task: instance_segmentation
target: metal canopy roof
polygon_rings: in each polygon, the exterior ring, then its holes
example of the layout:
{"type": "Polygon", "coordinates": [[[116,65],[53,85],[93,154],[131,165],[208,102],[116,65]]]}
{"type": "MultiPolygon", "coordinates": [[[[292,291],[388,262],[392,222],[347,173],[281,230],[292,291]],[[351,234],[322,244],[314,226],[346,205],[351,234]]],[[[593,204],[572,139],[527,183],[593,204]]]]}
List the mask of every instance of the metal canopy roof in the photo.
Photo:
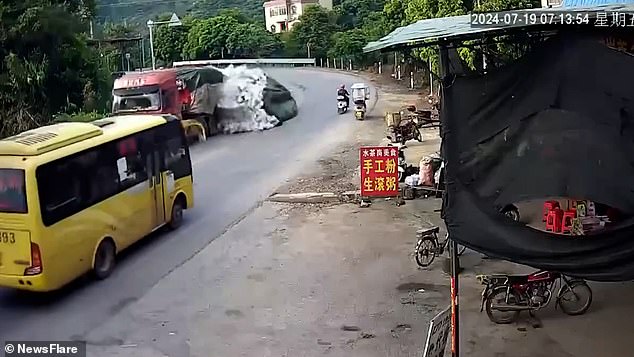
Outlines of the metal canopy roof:
{"type": "MultiPolygon", "coordinates": [[[[409,25],[398,28],[386,36],[376,41],[368,43],[362,51],[367,52],[391,49],[399,47],[420,47],[432,45],[442,40],[474,38],[481,34],[491,34],[513,28],[544,27],[543,25],[511,25],[499,27],[473,28],[470,23],[470,15],[456,16],[421,20],[409,25]]],[[[609,12],[634,12],[634,4],[606,4],[608,5],[582,6],[565,6],[554,8],[539,8],[500,12],[500,14],[509,13],[534,12],[557,13],[579,13],[590,12],[594,13],[609,12]]],[[[562,25],[554,24],[548,27],[552,29],[562,25]]],[[[593,13],[588,18],[593,19],[593,13]]]]}

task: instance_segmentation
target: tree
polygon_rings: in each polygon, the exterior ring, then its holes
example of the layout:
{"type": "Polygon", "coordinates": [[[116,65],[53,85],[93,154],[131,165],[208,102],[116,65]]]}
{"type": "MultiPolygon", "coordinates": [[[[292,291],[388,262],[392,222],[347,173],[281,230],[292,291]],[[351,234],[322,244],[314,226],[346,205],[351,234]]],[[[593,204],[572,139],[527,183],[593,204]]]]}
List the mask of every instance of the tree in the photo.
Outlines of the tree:
{"type": "Polygon", "coordinates": [[[332,58],[342,58],[351,60],[355,63],[363,63],[365,58],[363,52],[363,48],[367,43],[367,34],[361,29],[353,29],[348,31],[336,33],[333,36],[333,44],[331,48],[328,52],[328,56],[332,58]]]}
{"type": "Polygon", "coordinates": [[[344,0],[334,9],[338,16],[338,23],[344,30],[348,30],[354,28],[362,26],[371,14],[380,11],[384,8],[385,0],[344,0]]]}
{"type": "Polygon", "coordinates": [[[228,36],[239,23],[236,19],[230,16],[218,16],[203,20],[195,20],[192,24],[191,28],[187,36],[187,40],[183,50],[186,57],[192,59],[205,59],[220,58],[225,56],[227,48],[226,40],[228,36]]]}
{"type": "Polygon", "coordinates": [[[385,3],[382,14],[384,19],[390,30],[388,31],[392,31],[398,27],[407,25],[408,23],[405,13],[407,6],[407,1],[403,0],[389,0],[385,3]]]}
{"type": "Polygon", "coordinates": [[[479,2],[479,6],[474,6],[474,11],[479,12],[484,12],[501,11],[521,9],[528,8],[537,8],[541,7],[541,2],[538,0],[484,0],[479,2]]]}
{"type": "Polygon", "coordinates": [[[36,126],[50,122],[54,113],[61,111],[74,111],[84,107],[87,102],[93,107],[99,107],[103,93],[110,90],[108,78],[100,68],[97,52],[89,47],[84,34],[88,27],[88,21],[94,12],[94,2],[81,0],[24,0],[17,2],[1,2],[0,7],[0,59],[3,63],[0,67],[0,135],[6,136],[36,126]]]}
{"type": "Polygon", "coordinates": [[[227,48],[233,57],[250,58],[258,58],[268,56],[278,51],[282,48],[282,44],[279,38],[272,34],[261,26],[257,24],[249,23],[237,25],[226,39],[227,48]]]}
{"type": "Polygon", "coordinates": [[[299,18],[299,23],[293,26],[291,34],[291,40],[295,42],[302,47],[301,51],[303,55],[307,54],[307,47],[310,46],[312,57],[322,58],[326,56],[331,44],[331,37],[337,30],[336,15],[320,6],[315,5],[306,8],[303,13],[299,18]]]}
{"type": "Polygon", "coordinates": [[[138,38],[139,34],[133,27],[122,24],[114,24],[108,23],[104,25],[103,36],[104,40],[114,42],[101,44],[101,53],[103,56],[106,68],[111,71],[127,71],[127,63],[126,54],[130,54],[130,69],[143,67],[138,41],[125,41],[128,39],[138,38]]]}
{"type": "Polygon", "coordinates": [[[155,56],[159,59],[169,64],[170,63],[181,60],[183,56],[183,51],[185,47],[187,40],[189,28],[187,21],[185,21],[182,26],[171,27],[169,26],[160,26],[156,28],[156,32],[154,38],[154,42],[155,56]]]}

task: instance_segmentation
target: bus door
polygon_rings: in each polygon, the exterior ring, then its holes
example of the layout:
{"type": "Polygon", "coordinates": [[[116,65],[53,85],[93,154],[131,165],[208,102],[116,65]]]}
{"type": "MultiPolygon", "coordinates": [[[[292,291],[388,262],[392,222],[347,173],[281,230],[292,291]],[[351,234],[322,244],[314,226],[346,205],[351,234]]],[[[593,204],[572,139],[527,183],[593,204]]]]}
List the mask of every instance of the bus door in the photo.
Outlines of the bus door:
{"type": "Polygon", "coordinates": [[[161,170],[162,165],[161,154],[159,150],[155,149],[151,158],[150,157],[151,165],[151,170],[150,189],[154,198],[154,203],[153,207],[154,213],[154,226],[155,228],[165,223],[165,210],[164,187],[164,179],[161,170]]]}

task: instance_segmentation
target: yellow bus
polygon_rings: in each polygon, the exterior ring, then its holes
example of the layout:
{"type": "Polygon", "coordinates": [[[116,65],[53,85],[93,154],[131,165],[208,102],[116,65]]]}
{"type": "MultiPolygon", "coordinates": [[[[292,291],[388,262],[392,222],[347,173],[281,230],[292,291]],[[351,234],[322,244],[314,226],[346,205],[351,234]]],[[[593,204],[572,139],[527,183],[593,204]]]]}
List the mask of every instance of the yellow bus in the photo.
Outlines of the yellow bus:
{"type": "Polygon", "coordinates": [[[106,279],[114,270],[116,254],[155,230],[165,225],[172,229],[178,228],[183,218],[183,210],[193,207],[193,180],[191,159],[182,126],[176,117],[168,115],[141,115],[104,118],[90,123],[60,123],[34,129],[0,141],[0,286],[33,291],[49,291],[58,289],[89,271],[98,279],[106,279]]]}

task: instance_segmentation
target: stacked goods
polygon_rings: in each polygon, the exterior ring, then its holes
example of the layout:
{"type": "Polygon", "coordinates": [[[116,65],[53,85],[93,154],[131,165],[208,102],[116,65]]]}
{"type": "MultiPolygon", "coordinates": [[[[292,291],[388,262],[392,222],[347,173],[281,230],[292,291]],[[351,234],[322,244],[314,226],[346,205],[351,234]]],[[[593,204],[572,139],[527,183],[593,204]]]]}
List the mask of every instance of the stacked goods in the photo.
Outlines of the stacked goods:
{"type": "Polygon", "coordinates": [[[222,95],[221,91],[223,79],[223,73],[214,68],[208,67],[201,67],[191,68],[186,67],[175,69],[177,78],[183,82],[188,90],[191,94],[191,102],[185,114],[207,115],[213,115],[217,104],[222,95]]]}
{"type": "Polygon", "coordinates": [[[236,67],[230,66],[221,70],[224,76],[224,81],[222,87],[222,94],[217,105],[216,116],[220,130],[226,133],[232,133],[270,129],[291,118],[297,114],[297,106],[289,91],[282,85],[270,78],[259,68],[248,68],[244,66],[236,67]]]}
{"type": "Polygon", "coordinates": [[[572,225],[571,234],[576,235],[585,235],[595,233],[605,229],[606,225],[610,223],[610,219],[606,216],[600,216],[596,215],[596,210],[594,202],[590,201],[577,201],[576,206],[577,218],[573,219],[572,225]]]}

